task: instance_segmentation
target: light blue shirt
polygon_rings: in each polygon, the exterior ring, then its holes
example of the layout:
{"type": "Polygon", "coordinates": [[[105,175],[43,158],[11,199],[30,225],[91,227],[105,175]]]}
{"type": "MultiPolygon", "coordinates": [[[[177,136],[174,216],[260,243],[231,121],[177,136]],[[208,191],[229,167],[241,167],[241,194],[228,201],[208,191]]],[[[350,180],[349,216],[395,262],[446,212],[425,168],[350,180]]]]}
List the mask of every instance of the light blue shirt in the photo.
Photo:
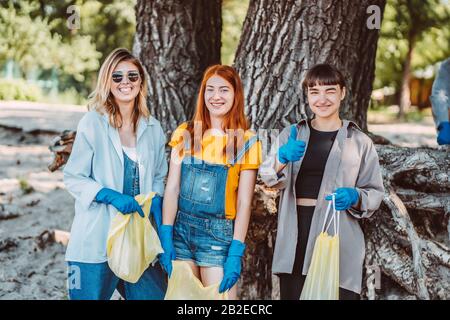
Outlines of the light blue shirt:
{"type": "Polygon", "coordinates": [[[432,89],[432,93],[430,98],[432,105],[432,114],[437,128],[442,122],[449,121],[450,96],[450,57],[441,64],[433,84],[432,89]]]}
{"type": "MultiPolygon", "coordinates": [[[[108,115],[102,115],[95,111],[88,111],[78,123],[77,133],[70,157],[63,171],[65,186],[75,199],[75,215],[71,230],[71,234],[65,257],[66,261],[70,261],[90,263],[99,263],[107,261],[106,250],[107,237],[111,221],[118,212],[113,206],[98,203],[94,201],[96,194],[104,187],[123,193],[124,167],[123,153],[118,131],[109,124],[108,115]]],[[[142,118],[138,121],[137,134],[137,161],[139,168],[140,190],[143,195],[153,191],[163,196],[164,190],[164,181],[168,168],[165,153],[166,138],[159,122],[151,116],[147,119],[142,118]]]]}

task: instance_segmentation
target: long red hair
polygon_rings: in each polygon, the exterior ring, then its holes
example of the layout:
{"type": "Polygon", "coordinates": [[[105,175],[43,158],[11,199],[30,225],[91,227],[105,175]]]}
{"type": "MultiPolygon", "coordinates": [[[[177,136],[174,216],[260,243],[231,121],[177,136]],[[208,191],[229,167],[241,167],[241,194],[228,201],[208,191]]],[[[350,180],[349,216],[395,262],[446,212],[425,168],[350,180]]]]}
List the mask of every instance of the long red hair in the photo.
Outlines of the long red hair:
{"type": "Polygon", "coordinates": [[[235,69],[230,66],[217,64],[209,67],[204,73],[197,99],[196,110],[194,115],[187,128],[189,132],[191,140],[191,144],[196,152],[200,151],[201,145],[201,141],[205,132],[211,128],[211,123],[210,114],[205,102],[204,96],[207,82],[211,77],[216,75],[221,77],[230,83],[234,90],[234,100],[233,105],[230,110],[225,116],[222,125],[222,129],[226,132],[228,137],[226,146],[224,148],[224,154],[231,155],[236,155],[237,150],[243,145],[245,131],[249,129],[249,124],[244,111],[244,95],[243,86],[239,75],[235,69]],[[194,130],[194,124],[198,122],[202,123],[201,130],[194,130]]]}

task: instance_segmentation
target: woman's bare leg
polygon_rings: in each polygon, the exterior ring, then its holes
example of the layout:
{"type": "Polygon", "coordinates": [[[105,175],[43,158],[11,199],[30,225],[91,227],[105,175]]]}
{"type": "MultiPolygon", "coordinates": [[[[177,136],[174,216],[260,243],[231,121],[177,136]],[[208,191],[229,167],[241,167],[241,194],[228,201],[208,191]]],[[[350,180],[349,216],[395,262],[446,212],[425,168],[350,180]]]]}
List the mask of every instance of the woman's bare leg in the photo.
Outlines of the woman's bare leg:
{"type": "MultiPolygon", "coordinates": [[[[206,287],[211,285],[216,284],[221,282],[223,278],[223,268],[219,267],[200,267],[200,271],[202,284],[206,287]]],[[[228,292],[229,299],[232,300],[236,300],[237,298],[237,289],[235,284],[228,292]]]]}
{"type": "Polygon", "coordinates": [[[191,268],[192,271],[194,275],[195,276],[199,279],[201,280],[200,274],[200,270],[199,266],[198,266],[192,261],[186,260],[182,260],[187,263],[188,263],[188,264],[191,268]]]}

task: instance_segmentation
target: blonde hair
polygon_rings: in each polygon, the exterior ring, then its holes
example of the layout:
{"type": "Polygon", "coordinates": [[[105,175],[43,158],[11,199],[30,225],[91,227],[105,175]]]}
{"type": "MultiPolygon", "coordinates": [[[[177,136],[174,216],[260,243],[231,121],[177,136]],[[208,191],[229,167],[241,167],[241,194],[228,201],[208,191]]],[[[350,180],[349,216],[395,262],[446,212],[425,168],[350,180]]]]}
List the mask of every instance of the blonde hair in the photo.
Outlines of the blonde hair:
{"type": "Polygon", "coordinates": [[[136,131],[138,121],[140,116],[147,118],[149,117],[149,112],[146,101],[147,95],[147,83],[143,66],[138,59],[134,56],[125,48],[117,48],[109,54],[103,63],[100,69],[95,90],[89,95],[89,100],[87,106],[89,110],[94,110],[102,114],[106,113],[108,115],[110,124],[115,128],[120,128],[124,122],[118,106],[115,101],[114,97],[111,92],[112,73],[119,63],[123,61],[127,61],[133,63],[138,69],[141,81],[140,90],[135,99],[132,115],[133,130],[136,131]]]}

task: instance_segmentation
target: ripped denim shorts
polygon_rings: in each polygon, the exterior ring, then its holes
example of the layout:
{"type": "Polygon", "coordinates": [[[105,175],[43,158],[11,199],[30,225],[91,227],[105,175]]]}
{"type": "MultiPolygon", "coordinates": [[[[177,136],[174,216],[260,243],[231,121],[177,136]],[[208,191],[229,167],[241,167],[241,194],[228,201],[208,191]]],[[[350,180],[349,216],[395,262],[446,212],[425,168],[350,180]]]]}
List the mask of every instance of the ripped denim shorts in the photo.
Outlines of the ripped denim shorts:
{"type": "Polygon", "coordinates": [[[178,211],[176,222],[174,226],[174,245],[176,252],[176,256],[177,260],[188,260],[192,261],[197,265],[203,267],[223,267],[228,254],[229,247],[233,238],[233,220],[217,218],[209,218],[197,217],[193,215],[178,211]]]}

